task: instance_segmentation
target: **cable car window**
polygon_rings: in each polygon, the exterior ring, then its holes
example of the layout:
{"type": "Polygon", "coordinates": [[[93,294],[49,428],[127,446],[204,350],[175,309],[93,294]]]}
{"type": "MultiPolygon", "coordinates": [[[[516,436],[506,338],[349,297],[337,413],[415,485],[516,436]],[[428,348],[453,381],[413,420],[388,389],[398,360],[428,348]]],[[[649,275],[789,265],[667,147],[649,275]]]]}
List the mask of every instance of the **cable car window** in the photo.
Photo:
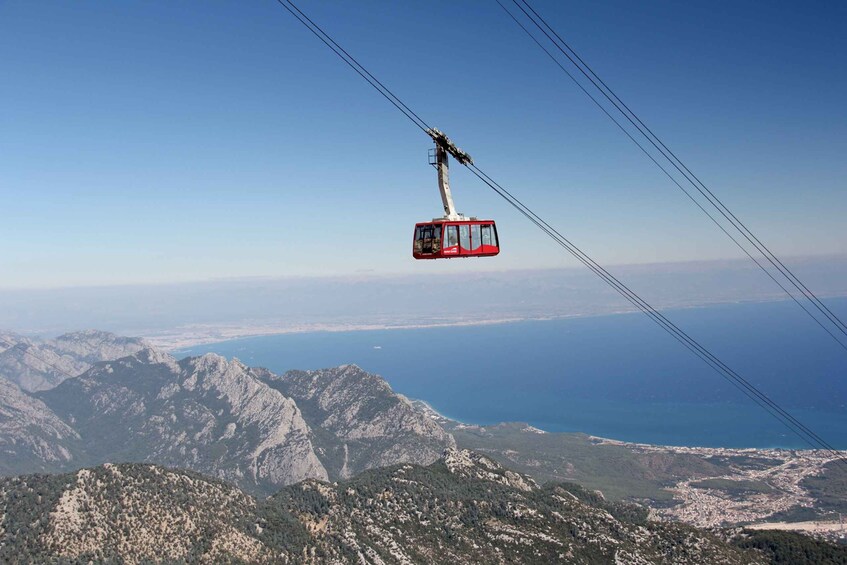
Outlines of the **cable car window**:
{"type": "Polygon", "coordinates": [[[469,226],[464,224],[459,226],[459,237],[460,245],[463,250],[470,250],[470,239],[469,226]]]}
{"type": "Polygon", "coordinates": [[[489,246],[493,245],[492,244],[491,229],[491,225],[482,225],[481,228],[481,241],[482,245],[489,246]]]}
{"type": "Polygon", "coordinates": [[[471,243],[473,251],[477,251],[481,246],[480,227],[477,223],[476,225],[471,225],[471,243]]]}
{"type": "Polygon", "coordinates": [[[432,224],[428,224],[424,226],[420,226],[415,247],[419,248],[419,252],[429,254],[433,253],[432,244],[432,224]]]}
{"type": "Polygon", "coordinates": [[[457,226],[453,225],[449,225],[445,227],[445,247],[450,247],[458,245],[459,241],[458,234],[458,230],[457,226]]]}

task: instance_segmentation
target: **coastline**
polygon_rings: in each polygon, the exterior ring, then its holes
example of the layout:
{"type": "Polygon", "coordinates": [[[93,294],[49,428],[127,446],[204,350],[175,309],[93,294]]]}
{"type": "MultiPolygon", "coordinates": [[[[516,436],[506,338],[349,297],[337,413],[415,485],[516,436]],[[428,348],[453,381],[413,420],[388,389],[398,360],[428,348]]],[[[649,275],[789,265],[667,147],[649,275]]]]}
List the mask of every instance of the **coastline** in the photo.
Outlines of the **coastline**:
{"type": "Polygon", "coordinates": [[[170,352],[175,352],[197,346],[215,344],[249,338],[279,335],[318,333],[322,332],[331,333],[426,329],[453,327],[469,327],[497,325],[524,322],[549,321],[579,318],[636,313],[623,310],[596,314],[567,314],[543,316],[529,316],[499,317],[487,319],[462,319],[427,322],[423,321],[408,323],[317,323],[293,325],[273,325],[193,326],[169,332],[144,334],[140,336],[157,348],[170,352]]]}
{"type": "MultiPolygon", "coordinates": [[[[740,526],[763,530],[788,530],[835,541],[844,537],[844,527],[831,513],[823,512],[817,520],[802,519],[786,520],[786,514],[799,509],[813,509],[821,503],[803,484],[807,479],[822,475],[829,464],[839,458],[834,454],[812,449],[683,447],[629,442],[573,432],[548,432],[522,422],[506,422],[485,426],[459,422],[440,413],[424,400],[408,401],[455,436],[460,445],[496,458],[501,464],[530,473],[544,466],[560,480],[582,481],[573,474],[573,463],[595,459],[603,460],[604,447],[623,450],[635,461],[660,461],[664,457],[673,457],[680,461],[701,460],[711,471],[675,477],[661,487],[675,503],[670,505],[647,502],[653,520],[685,523],[704,528],[740,526]],[[753,485],[760,489],[744,490],[744,485],[753,485]],[[573,478],[558,476],[562,471],[573,478]]],[[[609,483],[620,480],[620,475],[610,475],[609,483]]]]}
{"type": "MultiPolygon", "coordinates": [[[[457,339],[474,339],[474,348],[487,340],[517,348],[558,347],[559,337],[576,336],[580,345],[613,330],[650,324],[639,315],[623,316],[616,314],[586,317],[491,318],[484,320],[461,320],[429,319],[403,325],[353,325],[268,327],[256,338],[208,339],[209,345],[187,346],[185,350],[176,352],[178,358],[212,351],[280,372],[292,369],[314,369],[354,362],[370,371],[385,375],[395,390],[407,396],[432,402],[445,418],[465,424],[482,426],[520,420],[547,432],[580,432],[615,441],[664,446],[717,448],[806,450],[811,447],[780,428],[773,430],[773,423],[761,424],[763,415],[751,411],[729,391],[722,396],[677,399],[672,393],[653,400],[645,395],[634,400],[608,396],[603,398],[566,396],[568,411],[563,412],[540,399],[547,411],[535,412],[526,399],[510,410],[486,409],[474,395],[470,408],[443,394],[457,377],[466,389],[483,377],[462,375],[486,374],[485,380],[504,379],[496,390],[518,389],[514,379],[497,372],[499,367],[481,360],[466,363],[448,382],[422,380],[418,372],[436,371],[434,362],[416,348],[421,340],[449,355],[458,353],[457,339]],[[719,422],[736,422],[720,428],[709,436],[702,426],[715,419],[719,422]],[[447,333],[433,328],[489,327],[485,330],[459,329],[447,333]],[[666,418],[681,424],[667,430],[660,423],[666,418]],[[629,417],[643,426],[616,425],[629,417]],[[427,370],[407,366],[412,358],[427,370]],[[394,332],[390,329],[405,329],[410,331],[394,332]]],[[[544,364],[543,369],[561,376],[544,385],[558,394],[565,388],[582,391],[585,371],[592,370],[593,349],[575,348],[553,366],[544,364]]],[[[796,417],[820,427],[843,431],[846,414],[828,407],[797,408],[796,417]]],[[[641,355],[646,361],[627,366],[627,376],[614,375],[607,380],[630,385],[654,369],[648,356],[641,355]]],[[[731,320],[737,311],[734,305],[691,311],[687,319],[731,320]]],[[[772,307],[741,304],[742,312],[770,314],[772,307]]],[[[679,366],[670,365],[673,371],[686,371],[691,362],[681,353],[679,366]]],[[[786,300],[778,307],[783,316],[793,315],[786,300]]],[[[839,438],[833,445],[847,450],[847,443],[839,438]]],[[[528,370],[523,362],[509,370],[528,370]]],[[[676,353],[675,344],[667,344],[667,352],[676,353]]],[[[664,355],[665,345],[660,343],[656,350],[664,355]]],[[[483,391],[497,401],[496,394],[483,391]]]]}
{"type": "MultiPolygon", "coordinates": [[[[197,346],[214,344],[256,337],[326,332],[331,333],[424,329],[485,326],[524,322],[536,322],[601,317],[640,313],[636,308],[623,307],[583,312],[559,312],[514,314],[500,313],[485,317],[447,317],[425,318],[414,320],[379,319],[371,321],[351,322],[340,321],[288,322],[281,321],[186,325],[166,330],[145,330],[128,332],[138,335],[156,347],[169,352],[175,352],[197,346]]],[[[764,297],[753,299],[740,299],[671,304],[660,307],[659,311],[678,311],[743,304],[765,304],[789,302],[786,298],[764,297]]],[[[844,295],[835,295],[827,298],[844,298],[844,295]]]]}
{"type": "MultiPolygon", "coordinates": [[[[643,450],[661,450],[671,452],[713,456],[717,454],[725,454],[729,452],[739,455],[745,454],[788,453],[807,455],[825,453],[823,449],[802,449],[778,446],[760,447],[722,447],[682,446],[628,441],[594,435],[576,431],[570,432],[552,431],[543,429],[525,422],[518,421],[500,422],[494,424],[484,425],[465,422],[441,413],[428,402],[424,400],[408,398],[401,394],[396,393],[400,396],[434,420],[442,425],[446,424],[459,429],[467,429],[478,430],[482,432],[504,426],[520,426],[522,432],[547,435],[582,436],[595,445],[611,445],[643,450]]],[[[847,457],[847,449],[835,451],[847,457]]],[[[837,459],[833,456],[832,460],[837,459]]]]}

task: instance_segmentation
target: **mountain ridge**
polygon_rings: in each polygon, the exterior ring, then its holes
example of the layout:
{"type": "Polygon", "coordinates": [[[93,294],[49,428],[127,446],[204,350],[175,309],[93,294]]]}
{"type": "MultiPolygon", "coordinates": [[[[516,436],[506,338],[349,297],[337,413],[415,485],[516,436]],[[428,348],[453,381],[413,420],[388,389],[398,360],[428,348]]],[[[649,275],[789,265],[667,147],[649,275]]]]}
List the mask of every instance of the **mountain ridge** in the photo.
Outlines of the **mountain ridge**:
{"type": "MultiPolygon", "coordinates": [[[[143,347],[128,357],[94,364],[88,371],[44,392],[29,393],[0,374],[0,474],[11,475],[34,472],[61,472],[111,462],[147,462],[189,469],[229,481],[256,496],[269,495],[282,486],[308,479],[343,481],[374,468],[401,463],[432,464],[447,449],[457,446],[480,453],[515,472],[533,477],[538,483],[568,481],[602,492],[611,500],[630,500],[648,505],[657,516],[705,527],[780,520],[795,521],[829,519],[846,510],[843,471],[820,454],[810,452],[682,448],[628,444],[580,434],[550,434],[518,422],[479,427],[446,419],[425,403],[396,394],[385,380],[352,364],[313,371],[290,371],[281,375],[213,354],[179,360],[155,348],[143,347]]],[[[83,332],[76,354],[85,359],[86,347],[97,348],[96,332],[83,332]]]]}
{"type": "Polygon", "coordinates": [[[96,365],[85,373],[37,395],[61,417],[72,424],[87,441],[86,459],[92,461],[144,461],[191,469],[234,482],[245,488],[263,490],[308,478],[327,478],[326,471],[312,450],[307,427],[294,401],[267,387],[251,369],[236,359],[229,361],[215,354],[180,360],[153,349],[143,349],[134,355],[96,365]]]}
{"type": "Polygon", "coordinates": [[[30,472],[62,471],[65,466],[74,462],[74,453],[77,449],[81,439],[78,433],[60,418],[40,400],[28,394],[12,381],[0,376],[0,456],[0,475],[13,475],[30,472]]]}
{"type": "Polygon", "coordinates": [[[0,480],[0,560],[149,562],[156,561],[367,564],[484,562],[491,563],[546,563],[565,560],[574,563],[711,563],[742,564],[767,563],[758,551],[741,549],[712,534],[682,525],[650,522],[634,508],[609,504],[574,485],[539,487],[528,478],[514,474],[515,483],[501,481],[507,471],[487,457],[449,448],[441,459],[427,466],[404,464],[372,470],[348,481],[333,484],[311,479],[284,488],[262,502],[230,485],[195,473],[142,464],[104,465],[63,475],[31,475],[0,480]]]}
{"type": "Polygon", "coordinates": [[[96,363],[130,355],[150,345],[141,338],[125,337],[98,330],[82,330],[63,334],[54,339],[44,340],[32,339],[8,332],[0,334],[3,340],[0,350],[0,376],[4,376],[28,392],[47,390],[60,384],[66,379],[79,375],[96,363]]]}
{"type": "Polygon", "coordinates": [[[180,360],[143,342],[119,338],[105,332],[74,332],[55,339],[82,364],[117,350],[111,345],[129,343],[134,352],[118,359],[96,362],[82,373],[43,390],[28,392],[0,374],[0,453],[6,455],[0,463],[0,473],[8,475],[40,471],[59,472],[110,462],[146,462],[190,469],[230,481],[253,494],[269,494],[280,487],[306,479],[346,478],[371,467],[406,462],[428,464],[438,458],[445,447],[455,445],[451,436],[395,393],[383,379],[350,365],[310,373],[292,372],[280,376],[261,368],[250,368],[235,357],[231,361],[212,353],[180,360]],[[320,400],[313,403],[306,389],[318,382],[320,400]],[[99,343],[105,339],[111,346],[104,350],[99,343]]]}
{"type": "Polygon", "coordinates": [[[337,367],[312,371],[289,371],[280,377],[268,372],[267,383],[297,401],[314,434],[313,439],[327,462],[331,477],[345,479],[365,470],[401,462],[427,464],[436,460],[446,448],[456,446],[452,436],[430,418],[418,410],[404,397],[394,392],[385,380],[351,363],[337,367]]]}

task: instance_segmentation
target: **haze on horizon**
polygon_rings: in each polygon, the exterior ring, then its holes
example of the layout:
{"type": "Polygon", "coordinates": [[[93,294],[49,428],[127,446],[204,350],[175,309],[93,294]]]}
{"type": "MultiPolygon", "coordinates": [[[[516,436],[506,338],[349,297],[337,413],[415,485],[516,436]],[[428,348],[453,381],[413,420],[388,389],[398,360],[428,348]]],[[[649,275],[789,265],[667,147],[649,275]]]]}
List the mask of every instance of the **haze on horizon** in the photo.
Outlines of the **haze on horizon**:
{"type": "MultiPolygon", "coordinates": [[[[0,4],[0,67],[7,82],[0,93],[0,195],[8,205],[0,230],[0,289],[24,289],[174,283],[222,278],[448,274],[459,279],[470,272],[570,268],[576,263],[464,171],[454,166],[453,186],[460,211],[497,219],[504,251],[495,260],[416,262],[409,257],[412,225],[440,213],[435,174],[425,161],[430,143],[275,4],[135,4],[46,2],[0,4]]],[[[643,4],[539,1],[536,7],[768,245],[781,257],[847,254],[847,189],[847,130],[843,102],[847,93],[847,37],[842,33],[847,7],[829,2],[811,9],[780,2],[762,6],[727,3],[643,4]]],[[[738,259],[740,252],[517,31],[495,3],[456,4],[445,0],[433,5],[371,2],[367,10],[356,4],[315,2],[303,8],[416,110],[451,136],[486,169],[604,265],[738,259]]]]}
{"type": "MultiPolygon", "coordinates": [[[[387,275],[371,273],[346,276],[301,277],[246,277],[184,283],[99,286],[17,290],[0,290],[0,329],[36,335],[54,335],[78,329],[99,329],[129,335],[158,338],[157,343],[170,346],[203,341],[214,335],[221,339],[266,333],[328,329],[354,329],[503,321],[597,315],[632,311],[632,306],[586,269],[567,268],[436,274],[425,278],[414,274],[387,275]]],[[[788,299],[748,261],[730,261],[673,263],[614,267],[614,271],[653,305],[663,310],[748,301],[779,301],[788,299]]],[[[794,264],[823,299],[847,296],[847,255],[821,258],[794,259],[794,264]]],[[[801,327],[814,323],[798,309],[796,323],[801,327]]]]}

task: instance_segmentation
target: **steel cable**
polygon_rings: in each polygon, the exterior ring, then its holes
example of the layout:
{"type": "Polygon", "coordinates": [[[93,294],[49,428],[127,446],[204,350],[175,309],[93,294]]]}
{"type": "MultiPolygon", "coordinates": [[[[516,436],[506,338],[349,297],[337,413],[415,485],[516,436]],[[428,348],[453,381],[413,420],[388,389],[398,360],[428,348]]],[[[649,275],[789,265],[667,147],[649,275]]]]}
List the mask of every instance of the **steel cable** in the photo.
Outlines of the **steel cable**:
{"type": "MultiPolygon", "coordinates": [[[[843,464],[847,464],[847,458],[817,434],[798,420],[751,383],[737,373],[610,273],[489,176],[476,165],[469,163],[465,164],[472,173],[531,222],[631,303],[647,315],[663,329],[752,400],[813,448],[825,451],[843,464]]],[[[315,24],[290,0],[276,0],[334,52],[377,90],[418,127],[425,130],[426,123],[395,95],[315,24]]]]}
{"type": "MultiPolygon", "coordinates": [[[[544,35],[644,137],[752,246],[799,292],[843,335],[847,338],[847,326],[774,254],[689,169],[606,84],[539,14],[532,7],[527,0],[511,0],[521,11],[544,35]]],[[[847,345],[828,328],[808,309],[763,265],[710,213],[653,157],[563,65],[541,43],[504,5],[500,0],[494,0],[509,16],[603,112],[620,129],[651,159],[698,208],[776,284],[847,352],[847,345]]]]}

